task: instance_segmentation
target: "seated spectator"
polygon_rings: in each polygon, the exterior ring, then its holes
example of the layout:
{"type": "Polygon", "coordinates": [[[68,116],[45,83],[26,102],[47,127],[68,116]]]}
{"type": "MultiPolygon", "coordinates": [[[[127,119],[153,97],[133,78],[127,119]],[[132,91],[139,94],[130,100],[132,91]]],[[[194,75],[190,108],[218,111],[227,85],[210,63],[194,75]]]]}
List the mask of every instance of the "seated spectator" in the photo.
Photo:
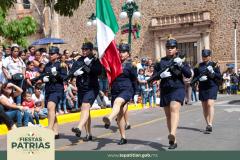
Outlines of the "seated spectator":
{"type": "Polygon", "coordinates": [[[36,85],[35,87],[34,94],[33,93],[32,98],[35,104],[35,108],[34,110],[38,115],[40,119],[42,119],[47,118],[48,112],[47,108],[45,108],[44,100],[44,96],[41,92],[41,88],[40,85],[36,85]]]}
{"type": "Polygon", "coordinates": [[[39,125],[39,117],[37,113],[36,111],[35,113],[35,104],[32,98],[32,93],[28,92],[25,92],[23,97],[24,101],[23,101],[22,105],[29,114],[30,115],[29,117],[29,121],[33,124],[35,124],[33,119],[37,120],[36,121],[36,124],[39,125]]]}
{"type": "Polygon", "coordinates": [[[17,127],[22,127],[22,120],[24,126],[28,126],[29,118],[29,113],[25,110],[23,106],[19,105],[16,105],[16,103],[14,103],[13,98],[18,96],[21,95],[22,91],[23,90],[19,87],[11,83],[6,83],[1,85],[1,90],[0,103],[4,108],[5,112],[11,119],[12,120],[17,122],[17,127]],[[15,91],[15,92],[12,91],[16,90],[15,91]]]}
{"type": "MultiPolygon", "coordinates": [[[[4,108],[2,105],[0,105],[0,124],[3,123],[7,126],[8,130],[10,130],[15,127],[16,127],[12,119],[5,113],[4,108]]],[[[0,102],[1,103],[1,99],[0,102]]]]}

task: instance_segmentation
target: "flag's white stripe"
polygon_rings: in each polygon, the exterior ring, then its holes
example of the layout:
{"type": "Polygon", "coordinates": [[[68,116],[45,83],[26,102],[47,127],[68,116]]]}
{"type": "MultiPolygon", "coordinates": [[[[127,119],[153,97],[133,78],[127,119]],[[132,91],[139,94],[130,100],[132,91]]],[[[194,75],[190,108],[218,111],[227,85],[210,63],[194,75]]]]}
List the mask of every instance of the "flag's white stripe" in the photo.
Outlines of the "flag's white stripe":
{"type": "Polygon", "coordinates": [[[102,21],[97,18],[96,21],[97,19],[97,38],[98,48],[99,58],[102,58],[104,54],[105,51],[109,45],[114,39],[115,35],[111,28],[103,23],[102,21]]]}

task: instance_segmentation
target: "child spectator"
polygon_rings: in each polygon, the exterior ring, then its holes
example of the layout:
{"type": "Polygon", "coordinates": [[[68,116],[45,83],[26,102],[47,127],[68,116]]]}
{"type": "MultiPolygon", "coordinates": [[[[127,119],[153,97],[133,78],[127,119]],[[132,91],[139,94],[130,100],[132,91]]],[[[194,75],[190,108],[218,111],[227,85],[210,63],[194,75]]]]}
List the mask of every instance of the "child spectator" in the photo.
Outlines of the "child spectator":
{"type": "MultiPolygon", "coordinates": [[[[58,105],[58,110],[57,108],[58,114],[68,113],[67,110],[67,97],[66,99],[67,93],[67,87],[68,87],[67,83],[64,83],[64,93],[58,105]],[[63,107],[64,113],[61,109],[62,105],[63,107]]],[[[60,59],[61,63],[62,64],[60,64],[62,68],[66,68],[66,69],[68,73],[68,66],[66,62],[66,57],[65,55],[61,55],[60,59]]]]}
{"type": "Polygon", "coordinates": [[[48,112],[47,108],[45,108],[44,99],[44,97],[42,93],[41,94],[41,89],[40,85],[36,85],[35,87],[34,94],[33,93],[32,98],[35,104],[35,111],[38,115],[40,119],[42,119],[47,118],[48,112]]]}
{"type": "Polygon", "coordinates": [[[74,112],[76,110],[77,112],[78,108],[78,104],[77,93],[76,78],[72,78],[68,86],[67,93],[67,97],[68,103],[74,112]]]}
{"type": "Polygon", "coordinates": [[[142,99],[143,108],[146,108],[146,106],[148,95],[148,90],[146,78],[144,74],[144,69],[139,69],[138,75],[138,79],[140,90],[141,95],[142,99]]]}
{"type": "Polygon", "coordinates": [[[38,126],[39,124],[39,117],[37,113],[36,111],[35,113],[35,104],[32,98],[32,93],[28,92],[25,92],[24,97],[23,95],[24,100],[22,104],[22,105],[28,112],[30,114],[29,118],[29,122],[32,122],[30,123],[35,124],[33,120],[34,117],[38,126]]]}
{"type": "Polygon", "coordinates": [[[31,81],[31,79],[35,78],[35,77],[39,76],[39,73],[35,71],[34,70],[34,65],[33,61],[29,61],[28,63],[27,61],[27,66],[26,77],[26,81],[27,83],[26,88],[27,92],[33,93],[33,85],[31,81]]]}

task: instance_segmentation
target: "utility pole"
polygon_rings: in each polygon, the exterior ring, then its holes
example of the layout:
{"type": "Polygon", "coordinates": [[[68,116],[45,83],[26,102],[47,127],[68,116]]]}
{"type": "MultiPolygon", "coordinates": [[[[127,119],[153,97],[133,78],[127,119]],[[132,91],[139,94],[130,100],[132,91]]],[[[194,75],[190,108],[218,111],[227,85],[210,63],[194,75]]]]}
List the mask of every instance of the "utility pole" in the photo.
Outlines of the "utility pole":
{"type": "Polygon", "coordinates": [[[234,25],[234,64],[235,70],[234,70],[236,74],[237,72],[237,25],[238,23],[236,19],[233,21],[234,25]]]}

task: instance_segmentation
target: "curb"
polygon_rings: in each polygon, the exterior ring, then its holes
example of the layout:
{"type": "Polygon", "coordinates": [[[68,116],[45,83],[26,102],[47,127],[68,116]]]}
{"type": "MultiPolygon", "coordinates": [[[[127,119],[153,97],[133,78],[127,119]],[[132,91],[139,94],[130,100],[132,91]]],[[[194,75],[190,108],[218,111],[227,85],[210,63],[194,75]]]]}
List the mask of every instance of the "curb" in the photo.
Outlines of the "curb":
{"type": "MultiPolygon", "coordinates": [[[[80,119],[80,112],[76,113],[73,113],[61,115],[57,116],[58,122],[59,125],[63,124],[73,122],[79,121],[80,119]]],[[[105,108],[107,109],[92,110],[90,111],[91,117],[91,118],[95,118],[102,117],[106,115],[111,113],[112,108],[105,108]]],[[[137,106],[133,105],[135,104],[130,104],[128,107],[128,109],[129,111],[134,110],[138,110],[142,109],[142,104],[137,104],[137,106]]],[[[0,127],[0,135],[6,135],[8,132],[8,130],[5,124],[1,124],[0,127]]],[[[48,121],[46,117],[45,119],[41,120],[40,119],[40,124],[44,127],[46,127],[48,125],[48,121]]]]}

